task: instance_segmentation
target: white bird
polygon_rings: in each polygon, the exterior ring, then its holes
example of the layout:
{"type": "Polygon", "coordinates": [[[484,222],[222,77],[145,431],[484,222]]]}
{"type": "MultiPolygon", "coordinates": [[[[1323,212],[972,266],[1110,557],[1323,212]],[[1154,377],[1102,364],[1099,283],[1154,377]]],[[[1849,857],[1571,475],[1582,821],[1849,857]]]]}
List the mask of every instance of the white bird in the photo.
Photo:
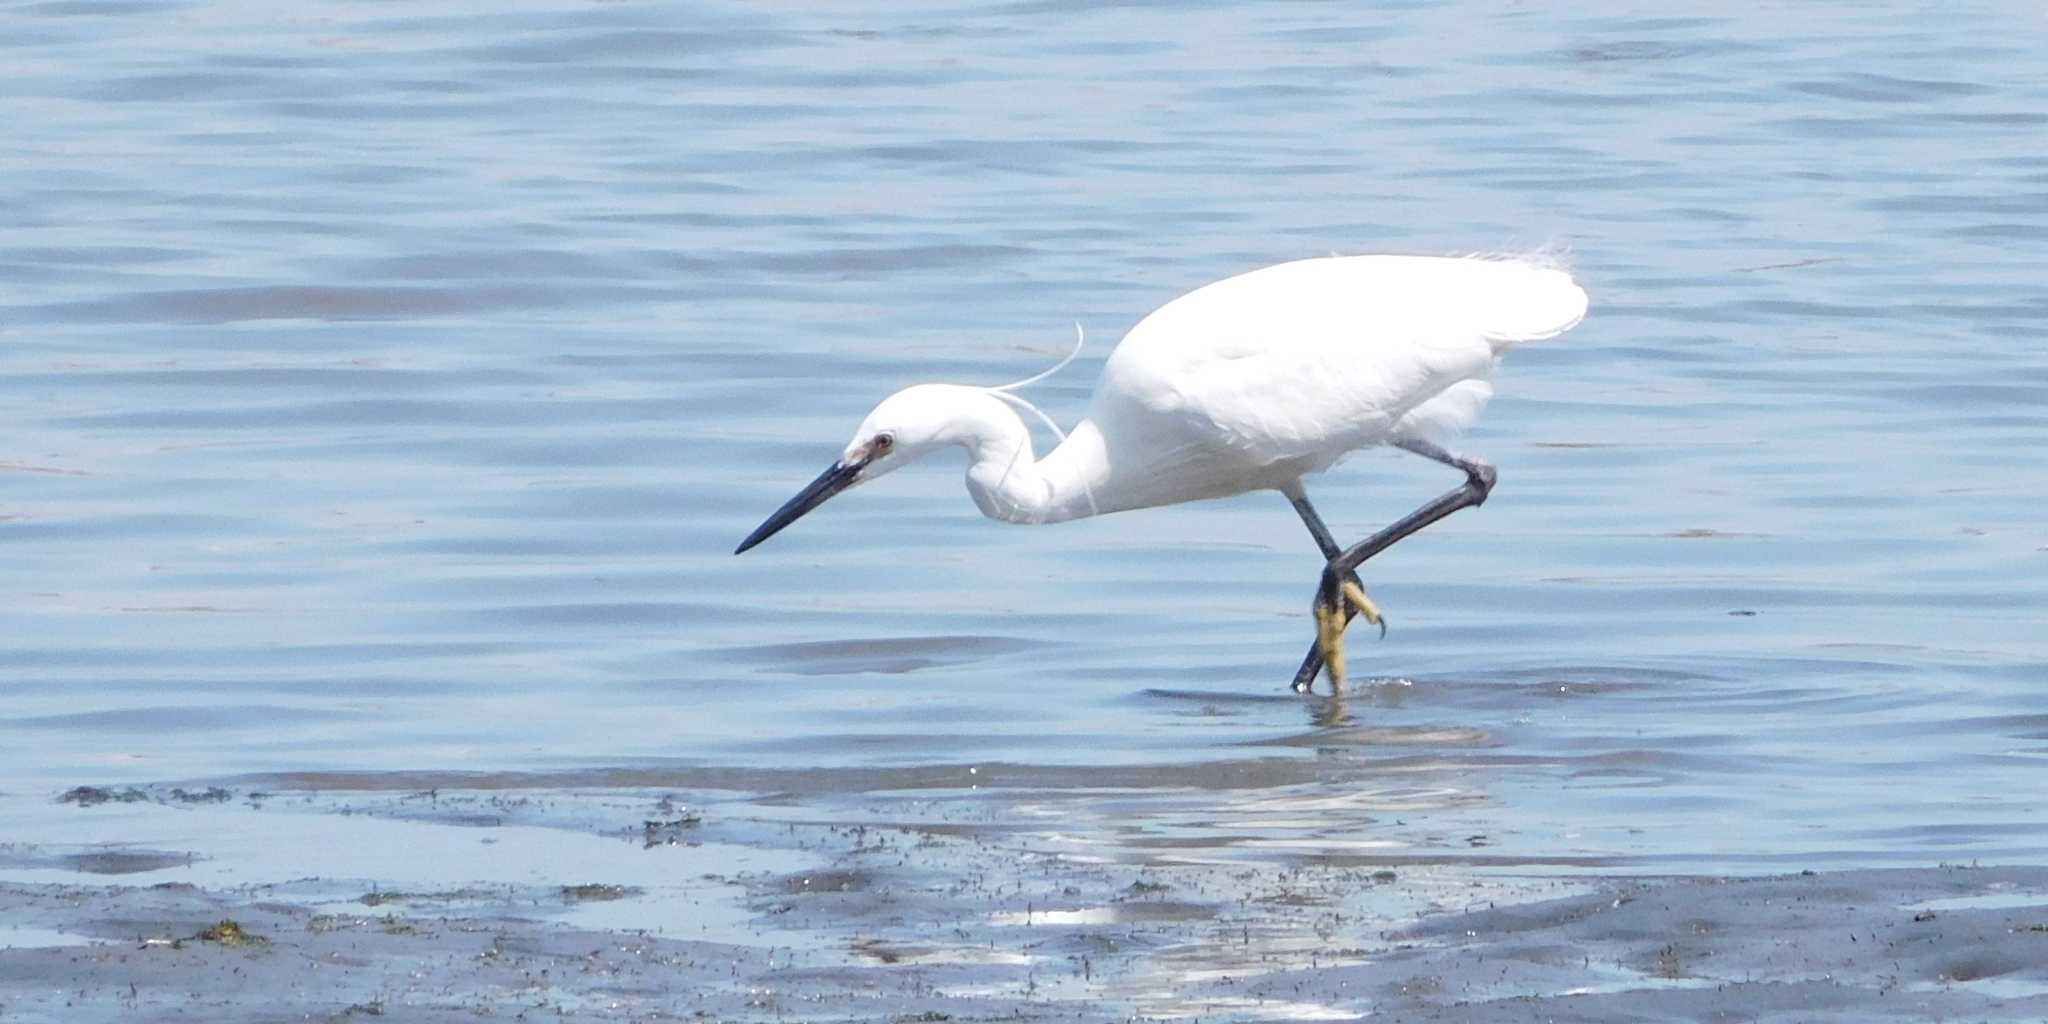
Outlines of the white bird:
{"type": "Polygon", "coordinates": [[[893,471],[943,447],[968,450],[967,489],[984,515],[1013,523],[1043,523],[1270,489],[1289,498],[1327,561],[1313,606],[1319,633],[1293,684],[1304,693],[1326,663],[1334,691],[1342,687],[1341,633],[1354,613],[1385,626],[1354,572],[1358,565],[1389,545],[1462,508],[1484,503],[1496,477],[1492,465],[1440,448],[1439,441],[1473,423],[1492,393],[1491,375],[1508,347],[1564,333],[1585,317],[1588,297],[1564,270],[1537,258],[1366,256],[1305,258],[1207,284],[1143,317],[1108,357],[1085,417],[1041,460],[1014,405],[1038,411],[1009,392],[1046,374],[999,388],[943,384],[919,384],[890,395],[867,416],[833,465],[759,526],[734,552],[744,553],[843,489],[893,471]],[[1308,500],[1302,478],[1327,469],[1352,451],[1384,443],[1461,469],[1466,482],[1349,549],[1339,546],[1308,500]]]}

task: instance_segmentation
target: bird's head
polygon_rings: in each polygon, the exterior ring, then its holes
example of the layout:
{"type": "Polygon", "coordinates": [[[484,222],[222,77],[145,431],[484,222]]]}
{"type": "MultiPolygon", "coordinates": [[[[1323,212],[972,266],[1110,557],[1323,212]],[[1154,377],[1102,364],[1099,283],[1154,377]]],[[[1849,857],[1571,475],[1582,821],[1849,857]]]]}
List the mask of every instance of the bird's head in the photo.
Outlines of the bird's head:
{"type": "Polygon", "coordinates": [[[841,491],[893,471],[943,447],[964,442],[968,428],[966,410],[985,389],[952,385],[927,384],[908,387],[888,397],[873,409],[859,426],[837,460],[805,488],[772,514],[737,547],[735,555],[754,547],[841,491]]]}

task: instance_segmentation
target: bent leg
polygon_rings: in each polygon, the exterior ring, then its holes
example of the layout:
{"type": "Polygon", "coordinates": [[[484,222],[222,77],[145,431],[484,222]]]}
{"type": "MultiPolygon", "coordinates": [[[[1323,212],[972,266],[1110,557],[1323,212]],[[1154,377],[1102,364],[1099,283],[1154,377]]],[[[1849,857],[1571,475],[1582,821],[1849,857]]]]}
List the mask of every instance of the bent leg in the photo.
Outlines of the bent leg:
{"type": "MultiPolygon", "coordinates": [[[[1355,572],[1346,574],[1336,593],[1326,594],[1320,591],[1314,605],[1319,639],[1296,674],[1292,687],[1296,693],[1307,693],[1315,677],[1323,667],[1325,642],[1341,643],[1341,635],[1354,615],[1363,613],[1369,622],[1379,626],[1383,638],[1387,628],[1385,618],[1366,594],[1363,584],[1355,572]]],[[[1297,481],[1283,490],[1327,561],[1341,555],[1342,549],[1307,497],[1303,486],[1297,481]]]]}
{"type": "MultiPolygon", "coordinates": [[[[1462,470],[1468,476],[1464,483],[1369,537],[1330,558],[1317,596],[1318,607],[1340,607],[1343,582],[1354,574],[1359,565],[1399,541],[1461,509],[1481,505],[1488,498],[1497,478],[1496,469],[1484,461],[1454,454],[1428,441],[1413,439],[1394,442],[1397,447],[1462,470]]],[[[1333,688],[1342,688],[1341,630],[1337,631],[1333,643],[1327,631],[1319,631],[1318,640],[1306,656],[1293,684],[1297,692],[1307,692],[1319,668],[1329,666],[1333,688]]]]}

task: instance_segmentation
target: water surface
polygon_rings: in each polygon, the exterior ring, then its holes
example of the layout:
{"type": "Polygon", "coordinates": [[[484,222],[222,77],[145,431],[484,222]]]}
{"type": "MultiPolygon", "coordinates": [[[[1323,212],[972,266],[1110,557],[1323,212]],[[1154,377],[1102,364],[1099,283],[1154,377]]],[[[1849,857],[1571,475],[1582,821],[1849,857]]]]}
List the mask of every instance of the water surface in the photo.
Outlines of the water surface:
{"type": "MultiPolygon", "coordinates": [[[[2,34],[0,198],[0,730],[6,815],[50,841],[76,827],[41,806],[69,786],[262,776],[296,785],[682,787],[782,794],[826,817],[944,818],[954,797],[1124,857],[1436,859],[1681,870],[2042,859],[2048,668],[2048,352],[2040,247],[2048,237],[2048,73],[2031,4],[1897,14],[1742,8],[1683,17],[1452,5],[814,5],[804,10],[542,2],[439,7],[158,3],[22,5],[2,34]],[[1501,466],[1495,499],[1376,559],[1365,575],[1394,624],[1385,643],[1354,640],[1353,672],[1370,676],[1343,705],[1286,693],[1318,567],[1300,525],[1271,494],[1029,530],[980,521],[945,463],[843,497],[744,559],[731,546],[830,459],[874,400],[917,380],[1010,381],[1055,360],[1078,321],[1095,341],[1072,369],[1034,392],[1062,420],[1076,417],[1111,342],[1149,309],[1198,283],[1282,259],[1336,251],[1469,252],[1565,249],[1594,299],[1593,317],[1562,340],[1517,350],[1468,449],[1501,466]]],[[[1454,482],[1421,459],[1364,454],[1312,487],[1338,532],[1362,535],[1454,482]]]]}

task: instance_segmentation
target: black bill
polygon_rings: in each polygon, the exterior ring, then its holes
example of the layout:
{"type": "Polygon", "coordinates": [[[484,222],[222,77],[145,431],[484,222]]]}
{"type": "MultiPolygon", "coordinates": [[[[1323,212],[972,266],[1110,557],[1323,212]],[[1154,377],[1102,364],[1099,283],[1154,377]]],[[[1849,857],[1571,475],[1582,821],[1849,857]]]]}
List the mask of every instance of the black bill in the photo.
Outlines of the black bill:
{"type": "Polygon", "coordinates": [[[739,544],[734,553],[743,553],[767,539],[853,483],[866,462],[862,460],[850,463],[838,461],[772,514],[744,540],[739,544]]]}

